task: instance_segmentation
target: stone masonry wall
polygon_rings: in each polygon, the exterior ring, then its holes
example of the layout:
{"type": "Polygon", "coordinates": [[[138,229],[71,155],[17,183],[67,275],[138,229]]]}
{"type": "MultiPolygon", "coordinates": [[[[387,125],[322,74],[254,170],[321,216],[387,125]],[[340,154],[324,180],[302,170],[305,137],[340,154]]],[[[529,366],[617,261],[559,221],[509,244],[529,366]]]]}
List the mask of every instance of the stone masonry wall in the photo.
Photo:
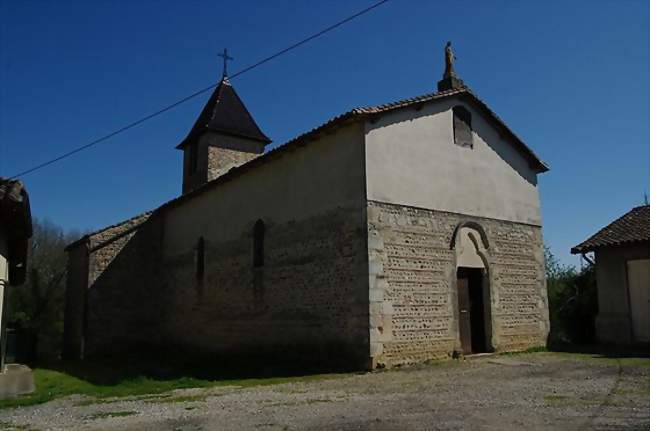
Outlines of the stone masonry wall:
{"type": "Polygon", "coordinates": [[[67,268],[65,302],[63,346],[62,352],[65,359],[76,359],[82,357],[83,352],[84,320],[86,293],[88,285],[88,258],[87,241],[82,241],[67,249],[67,268]]]}
{"type": "MultiPolygon", "coordinates": [[[[125,227],[91,240],[87,338],[88,351],[97,354],[153,344],[187,355],[217,354],[225,358],[256,357],[292,364],[293,358],[311,360],[320,366],[329,362],[365,369],[369,364],[367,225],[363,165],[363,127],[358,124],[352,124],[291,151],[277,154],[244,175],[234,176],[215,185],[171,201],[156,209],[145,221],[131,228],[125,227]],[[253,227],[260,218],[265,226],[263,267],[255,267],[253,261],[253,227]],[[205,265],[198,265],[201,254],[205,265]]],[[[231,149],[236,147],[220,140],[212,146],[231,149]]],[[[255,363],[266,364],[261,358],[255,363]]]]}
{"type": "Polygon", "coordinates": [[[359,368],[368,368],[368,309],[365,217],[363,208],[340,208],[306,220],[278,224],[266,219],[265,263],[262,268],[252,268],[252,229],[255,219],[236,241],[222,242],[217,238],[205,238],[205,271],[202,280],[196,276],[197,249],[180,250],[176,255],[163,257],[160,251],[164,237],[165,213],[161,212],[149,218],[149,214],[91,236],[89,260],[88,319],[86,338],[86,356],[131,349],[134,345],[178,347],[189,354],[218,353],[235,356],[259,355],[276,360],[286,357],[306,357],[319,363],[341,363],[359,368]]]}
{"type": "Polygon", "coordinates": [[[211,132],[203,135],[194,145],[196,145],[196,171],[191,172],[190,165],[190,147],[188,146],[184,149],[183,160],[183,193],[189,192],[226,173],[231,169],[243,165],[264,153],[264,143],[259,141],[215,132],[211,132]]]}
{"type": "Polygon", "coordinates": [[[160,307],[156,290],[157,256],[156,249],[160,249],[159,224],[149,218],[152,213],[145,213],[120,224],[106,229],[90,236],[89,241],[88,270],[88,289],[87,324],[85,332],[85,355],[92,355],[109,351],[117,352],[143,340],[155,341],[156,331],[151,328],[152,314],[160,307]]]}
{"type": "Polygon", "coordinates": [[[454,350],[460,351],[456,287],[456,255],[450,244],[456,228],[462,222],[473,221],[481,225],[487,234],[489,246],[487,259],[490,288],[492,327],[491,344],[496,351],[520,350],[533,346],[545,345],[549,327],[541,232],[540,227],[530,225],[401,206],[370,201],[368,205],[368,242],[370,277],[370,338],[372,362],[375,367],[392,366],[450,356],[454,350]]]}
{"type": "Polygon", "coordinates": [[[255,158],[259,157],[261,153],[246,152],[236,149],[213,147],[212,146],[208,148],[208,182],[226,173],[231,169],[242,165],[255,158]]]}
{"type": "Polygon", "coordinates": [[[368,315],[366,241],[364,208],[338,208],[308,219],[279,223],[265,218],[264,265],[260,268],[253,268],[253,219],[236,240],[224,242],[217,238],[205,237],[205,271],[202,279],[196,277],[196,249],[178,250],[177,254],[165,258],[163,265],[166,269],[160,286],[165,298],[165,332],[169,341],[187,351],[212,352],[233,356],[263,356],[275,361],[298,356],[320,363],[342,363],[359,368],[368,368],[368,315]]]}
{"type": "Polygon", "coordinates": [[[90,264],[88,273],[89,277],[89,285],[91,285],[101,276],[104,271],[123,248],[133,237],[137,231],[137,228],[145,222],[152,213],[146,212],[120,223],[97,232],[89,236],[90,264]]]}

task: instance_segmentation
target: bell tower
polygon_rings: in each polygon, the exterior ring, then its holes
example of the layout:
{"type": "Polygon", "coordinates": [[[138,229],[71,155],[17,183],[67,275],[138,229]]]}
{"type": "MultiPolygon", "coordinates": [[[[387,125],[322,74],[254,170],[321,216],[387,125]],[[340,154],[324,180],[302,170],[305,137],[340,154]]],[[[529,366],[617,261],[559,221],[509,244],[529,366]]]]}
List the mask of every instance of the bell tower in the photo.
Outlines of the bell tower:
{"type": "Polygon", "coordinates": [[[183,177],[182,192],[185,194],[226,173],[231,169],[241,165],[263,154],[265,146],[271,141],[261,130],[235,91],[227,76],[227,61],[232,59],[225,50],[221,55],[224,59],[224,66],[222,79],[209,99],[188,135],[176,148],[183,151],[183,177]]]}

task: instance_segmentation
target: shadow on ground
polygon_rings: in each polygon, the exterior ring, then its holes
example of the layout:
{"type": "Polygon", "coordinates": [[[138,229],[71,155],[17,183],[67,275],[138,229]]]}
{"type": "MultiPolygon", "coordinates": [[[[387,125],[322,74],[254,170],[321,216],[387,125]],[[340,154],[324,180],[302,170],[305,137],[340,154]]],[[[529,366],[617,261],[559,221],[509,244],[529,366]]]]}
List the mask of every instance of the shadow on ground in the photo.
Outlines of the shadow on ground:
{"type": "MultiPolygon", "coordinates": [[[[248,355],[228,358],[215,355],[191,356],[168,351],[150,350],[144,352],[109,355],[81,360],[51,362],[37,365],[40,367],[63,372],[96,385],[109,386],[140,378],[147,378],[160,381],[169,381],[187,378],[208,381],[217,381],[282,378],[367,371],[346,365],[355,361],[335,360],[324,357],[320,363],[315,363],[312,355],[294,355],[290,356],[281,354],[260,356],[248,355]]],[[[553,352],[589,354],[597,358],[650,358],[650,345],[623,346],[619,345],[590,345],[556,344],[547,350],[553,352]]]]}
{"type": "Polygon", "coordinates": [[[362,370],[348,366],[342,361],[325,360],[321,363],[314,363],[313,359],[305,359],[299,355],[289,357],[279,355],[275,357],[264,356],[260,357],[251,356],[226,358],[215,355],[189,356],[167,351],[150,351],[119,355],[104,355],[100,357],[77,360],[60,361],[37,364],[38,367],[62,372],[97,385],[108,386],[139,378],[146,378],[162,381],[184,379],[194,379],[208,381],[218,381],[296,377],[303,376],[354,372],[362,372],[362,370]]]}
{"type": "Polygon", "coordinates": [[[563,343],[553,343],[548,351],[567,353],[591,354],[597,357],[617,359],[628,358],[650,358],[650,344],[621,345],[591,344],[584,345],[563,343]]]}

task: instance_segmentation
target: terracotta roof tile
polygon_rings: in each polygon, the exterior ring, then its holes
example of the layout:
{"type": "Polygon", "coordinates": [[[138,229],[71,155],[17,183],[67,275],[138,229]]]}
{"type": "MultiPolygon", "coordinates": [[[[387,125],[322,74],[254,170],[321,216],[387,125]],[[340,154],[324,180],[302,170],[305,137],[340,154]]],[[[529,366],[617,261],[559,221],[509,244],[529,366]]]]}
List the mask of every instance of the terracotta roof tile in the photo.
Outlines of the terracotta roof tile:
{"type": "Polygon", "coordinates": [[[650,242],[650,205],[636,207],[621,217],[611,223],[602,229],[585,241],[571,249],[572,254],[584,253],[598,248],[612,246],[644,242],[650,242]]]}

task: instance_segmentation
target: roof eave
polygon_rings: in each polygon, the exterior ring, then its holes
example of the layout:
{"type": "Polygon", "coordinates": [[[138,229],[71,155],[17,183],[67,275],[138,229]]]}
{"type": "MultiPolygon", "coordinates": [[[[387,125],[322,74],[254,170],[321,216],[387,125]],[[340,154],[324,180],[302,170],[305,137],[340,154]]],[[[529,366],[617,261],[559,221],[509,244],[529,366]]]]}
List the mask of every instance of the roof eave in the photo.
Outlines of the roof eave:
{"type": "Polygon", "coordinates": [[[64,252],[68,252],[72,249],[84,243],[88,243],[90,239],[90,234],[86,234],[80,238],[70,243],[64,247],[64,252]]]}
{"type": "Polygon", "coordinates": [[[466,95],[484,111],[483,113],[492,119],[502,130],[507,135],[514,140],[527,159],[532,169],[533,169],[538,173],[543,173],[549,171],[550,169],[549,165],[542,160],[517,134],[513,132],[503,120],[484,102],[474,94],[472,90],[468,87],[464,87],[465,91],[457,94],[460,96],[466,95]]]}
{"type": "Polygon", "coordinates": [[[623,241],[616,243],[609,244],[605,244],[589,245],[585,246],[579,245],[571,248],[571,254],[582,254],[590,252],[594,252],[601,249],[608,248],[628,246],[632,246],[644,244],[650,244],[650,239],[640,239],[638,240],[631,240],[623,241]]]}
{"type": "MultiPolygon", "coordinates": [[[[266,146],[273,142],[272,140],[265,135],[259,137],[237,132],[220,129],[212,128],[206,126],[206,130],[204,132],[211,131],[231,136],[243,138],[256,141],[262,143],[266,146]]],[[[182,142],[175,147],[177,149],[182,150],[188,145],[194,142],[202,133],[190,133],[182,142]]]]}
{"type": "Polygon", "coordinates": [[[486,103],[476,96],[468,86],[463,87],[429,94],[387,104],[370,107],[353,109],[351,112],[369,114],[374,118],[390,112],[402,109],[415,107],[420,110],[423,105],[430,103],[435,103],[451,97],[457,97],[466,102],[474,104],[480,109],[481,114],[485,116],[499,128],[501,132],[515,141],[516,147],[528,162],[530,167],[538,173],[543,173],[549,170],[549,166],[538,157],[505,123],[497,114],[488,107],[486,103]]]}
{"type": "Polygon", "coordinates": [[[337,128],[344,127],[367,117],[367,114],[353,110],[345,113],[297,137],[274,149],[239,166],[234,167],[224,174],[211,181],[209,181],[200,187],[167,202],[153,211],[157,212],[166,208],[173,207],[220,184],[231,180],[239,176],[257,166],[265,163],[293,149],[304,145],[337,128]]]}

